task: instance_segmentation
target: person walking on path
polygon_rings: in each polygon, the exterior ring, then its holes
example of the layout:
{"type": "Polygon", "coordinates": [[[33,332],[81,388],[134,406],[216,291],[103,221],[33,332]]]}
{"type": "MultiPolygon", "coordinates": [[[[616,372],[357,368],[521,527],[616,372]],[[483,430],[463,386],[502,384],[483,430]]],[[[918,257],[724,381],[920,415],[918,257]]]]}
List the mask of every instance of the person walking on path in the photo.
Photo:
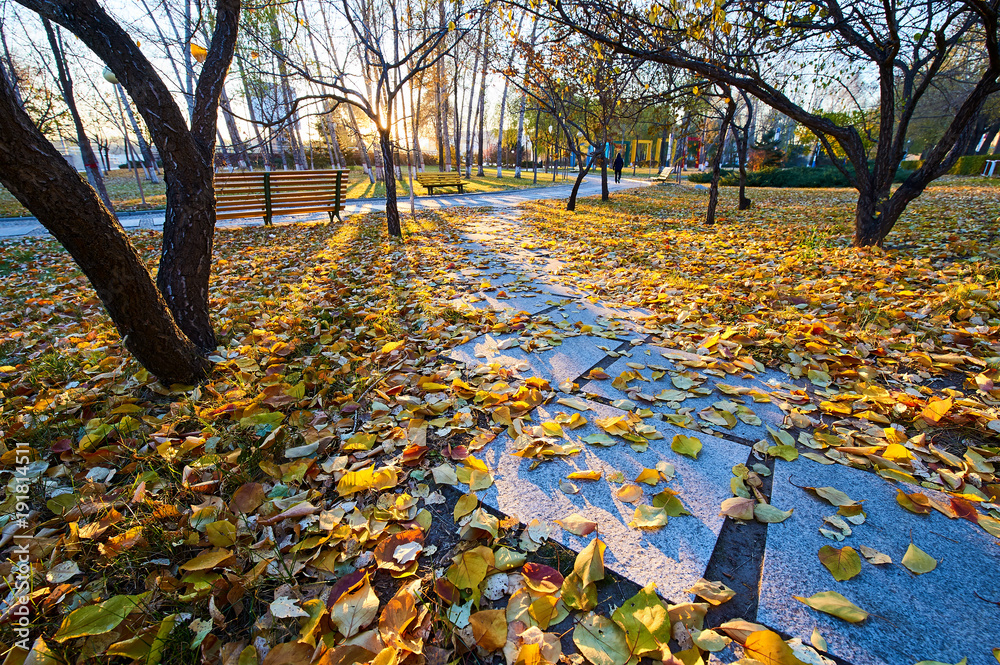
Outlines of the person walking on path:
{"type": "Polygon", "coordinates": [[[620,183],[621,179],[622,171],[624,167],[624,159],[619,151],[613,163],[613,167],[615,176],[615,183],[620,183]]]}

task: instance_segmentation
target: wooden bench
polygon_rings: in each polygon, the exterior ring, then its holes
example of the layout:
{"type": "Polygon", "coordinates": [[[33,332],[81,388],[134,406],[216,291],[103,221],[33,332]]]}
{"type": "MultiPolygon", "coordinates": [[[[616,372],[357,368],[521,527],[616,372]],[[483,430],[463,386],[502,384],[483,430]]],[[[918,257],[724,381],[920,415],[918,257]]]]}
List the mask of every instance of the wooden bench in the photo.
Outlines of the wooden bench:
{"type": "Polygon", "coordinates": [[[271,225],[273,216],[327,212],[332,223],[334,217],[340,220],[340,211],[344,209],[343,198],[349,171],[340,169],[334,170],[319,170],[217,173],[215,179],[217,220],[262,216],[265,225],[271,225]]]}
{"type": "Polygon", "coordinates": [[[457,187],[459,193],[464,193],[464,184],[461,180],[461,175],[459,171],[454,172],[432,173],[423,172],[416,175],[417,182],[427,189],[429,195],[433,194],[434,187],[457,187]]]}

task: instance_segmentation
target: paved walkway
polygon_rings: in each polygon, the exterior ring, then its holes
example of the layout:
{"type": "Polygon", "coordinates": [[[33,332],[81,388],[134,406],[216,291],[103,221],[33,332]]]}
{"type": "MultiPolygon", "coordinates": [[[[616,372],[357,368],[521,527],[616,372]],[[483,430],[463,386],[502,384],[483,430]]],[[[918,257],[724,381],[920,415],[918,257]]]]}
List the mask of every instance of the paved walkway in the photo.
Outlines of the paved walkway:
{"type": "MultiPolygon", "coordinates": [[[[553,389],[576,382],[579,388],[533,410],[531,424],[566,423],[577,413],[588,422],[574,430],[563,424],[564,438],[540,427],[523,436],[501,435],[475,454],[489,464],[496,483],[481,496],[485,503],[578,551],[595,536],[577,537],[554,523],[576,512],[597,523],[609,567],[640,585],[655,583],[660,594],[674,602],[698,601],[687,589],[703,577],[724,582],[738,593],[735,599],[710,611],[711,626],[738,617],[803,640],[797,655],[809,663],[833,663],[808,648],[814,629],[829,643],[829,655],[852,665],[911,665],[923,660],[980,665],[997,664],[990,650],[1000,645],[1000,542],[970,520],[909,513],[896,502],[897,487],[948,503],[950,498],[926,489],[888,481],[874,473],[824,459],[822,464],[802,456],[791,462],[758,452],[776,444],[767,428],[777,431],[786,423],[785,400],[791,390],[809,389],[780,372],[682,352],[657,343],[659,331],[643,310],[610,303],[563,280],[560,256],[537,247],[512,212],[497,212],[488,221],[470,222],[455,252],[457,263],[476,266],[447,275],[452,307],[492,310],[495,316],[522,324],[516,333],[483,335],[451,350],[449,355],[473,385],[500,385],[508,372],[546,380],[553,389]],[[861,556],[862,573],[846,581],[837,581],[818,558],[823,546],[886,554],[892,563],[873,563],[861,556]],[[781,523],[722,517],[721,508],[737,494],[751,497],[751,484],[772,507],[792,513],[781,523]],[[637,528],[634,524],[637,504],[650,504],[665,487],[675,492],[687,515],[676,512],[662,528],[637,528]],[[794,598],[837,591],[871,615],[857,624],[814,610],[794,598]],[[832,486],[863,505],[864,514],[852,516],[807,490],[832,486]],[[937,561],[934,571],[917,576],[900,564],[911,542],[937,561]],[[629,413],[642,415],[632,418],[633,443],[608,437],[595,423],[596,419],[630,418],[629,413]],[[677,435],[697,437],[702,447],[695,460],[671,449],[677,435]],[[580,450],[570,455],[516,456],[531,444],[580,450]],[[650,487],[633,482],[644,469],[658,469],[669,480],[650,487]],[[599,470],[600,480],[567,480],[568,473],[599,470]]],[[[729,647],[710,662],[731,662],[739,655],[729,647]]],[[[786,440],[805,453],[816,453],[799,438],[786,440]]]]}
{"type": "MultiPolygon", "coordinates": [[[[509,190],[497,192],[426,196],[415,197],[415,209],[420,210],[430,210],[459,206],[511,208],[527,201],[547,199],[568,198],[572,189],[573,180],[567,180],[565,184],[544,187],[509,190]]],[[[47,231],[32,217],[0,219],[0,238],[47,235],[47,231]]],[[[122,214],[120,220],[123,226],[129,230],[162,228],[164,221],[164,210],[122,214]]],[[[377,212],[385,209],[385,199],[348,199],[346,203],[344,214],[377,212]]],[[[325,212],[316,214],[274,217],[275,224],[283,224],[314,221],[324,221],[328,218],[325,212]]],[[[591,174],[586,177],[580,188],[579,197],[600,194],[601,188],[600,174],[591,174]]],[[[616,184],[609,178],[609,190],[614,191],[652,184],[647,180],[623,178],[622,183],[616,184]]],[[[218,228],[254,226],[259,226],[264,223],[258,218],[219,221],[218,228]]],[[[409,196],[403,196],[398,202],[400,213],[407,213],[410,209],[409,196]]]]}

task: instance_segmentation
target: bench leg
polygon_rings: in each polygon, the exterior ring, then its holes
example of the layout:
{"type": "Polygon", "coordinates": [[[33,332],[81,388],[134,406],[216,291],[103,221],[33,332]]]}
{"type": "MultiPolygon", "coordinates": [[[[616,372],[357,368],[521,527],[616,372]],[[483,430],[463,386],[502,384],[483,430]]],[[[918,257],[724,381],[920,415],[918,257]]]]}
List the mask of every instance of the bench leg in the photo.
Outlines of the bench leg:
{"type": "Polygon", "coordinates": [[[464,186],[461,184],[458,185],[458,190],[460,194],[463,194],[464,192],[464,186]]]}
{"type": "Polygon", "coordinates": [[[329,221],[329,223],[333,224],[335,212],[329,211],[328,211],[329,221]]]}
{"type": "Polygon", "coordinates": [[[264,220],[264,226],[272,226],[272,217],[268,215],[263,218],[264,220]]]}

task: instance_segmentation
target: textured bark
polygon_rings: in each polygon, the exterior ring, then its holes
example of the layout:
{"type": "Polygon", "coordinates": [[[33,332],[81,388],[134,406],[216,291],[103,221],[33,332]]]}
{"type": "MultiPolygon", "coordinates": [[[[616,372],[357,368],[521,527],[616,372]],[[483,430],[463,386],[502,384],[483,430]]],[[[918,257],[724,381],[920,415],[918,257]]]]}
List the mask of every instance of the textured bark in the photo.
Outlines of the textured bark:
{"type": "Polygon", "coordinates": [[[602,201],[608,201],[610,197],[607,172],[607,160],[605,156],[605,153],[607,149],[607,131],[605,126],[603,133],[602,142],[599,149],[599,152],[595,151],[595,157],[600,160],[602,176],[602,201]]]}
{"type": "Polygon", "coordinates": [[[485,175],[484,168],[485,110],[486,76],[488,69],[489,37],[487,26],[487,33],[484,39],[484,56],[477,114],[478,118],[478,158],[477,175],[481,177],[485,175]]]}
{"type": "Polygon", "coordinates": [[[231,110],[231,106],[229,98],[223,86],[220,95],[220,105],[233,149],[237,156],[237,159],[242,162],[245,168],[251,168],[251,166],[245,143],[242,139],[234,116],[231,110]]]}
{"type": "Polygon", "coordinates": [[[657,159],[659,163],[658,175],[662,174],[668,162],[669,156],[669,139],[670,135],[668,126],[662,127],[660,149],[657,159]]]}
{"type": "Polygon", "coordinates": [[[57,70],[57,80],[64,100],[70,112],[77,135],[77,140],[88,181],[97,192],[105,206],[110,210],[114,209],[109,197],[107,191],[101,171],[75,102],[72,78],[66,65],[61,41],[49,21],[43,19],[43,24],[50,44],[57,70]]]}
{"type": "Polygon", "coordinates": [[[159,182],[156,172],[156,165],[150,148],[144,137],[131,107],[120,84],[115,86],[136,138],[137,144],[139,148],[139,153],[147,179],[151,182],[155,184],[159,182]]]}
{"type": "Polygon", "coordinates": [[[590,169],[590,165],[588,163],[584,168],[585,156],[582,161],[578,155],[578,164],[580,164],[580,168],[577,176],[569,199],[567,203],[567,211],[575,211],[576,202],[579,188],[590,169]]]}
{"type": "Polygon", "coordinates": [[[706,218],[706,224],[711,225],[715,223],[715,216],[718,200],[720,172],[721,163],[725,146],[726,137],[736,111],[736,103],[727,89],[728,101],[726,111],[720,126],[718,142],[715,153],[712,159],[712,176],[710,188],[709,203],[706,218]]]}
{"type": "Polygon", "coordinates": [[[95,0],[17,0],[21,4],[71,31],[108,65],[134,101],[152,135],[164,163],[164,176],[167,186],[163,239],[157,284],[178,325],[197,346],[207,349],[217,345],[209,316],[208,291],[216,216],[213,183],[213,166],[219,98],[235,46],[241,0],[217,0],[215,30],[194,94],[191,129],[169,90],[134,41],[95,0]]]}
{"type": "Polygon", "coordinates": [[[538,176],[538,156],[537,152],[539,129],[539,124],[541,112],[540,108],[536,110],[533,143],[533,166],[532,164],[533,172],[533,184],[537,184],[538,176]]]}
{"type": "Polygon", "coordinates": [[[455,131],[454,140],[455,170],[461,173],[462,167],[461,134],[462,129],[461,122],[462,105],[459,94],[459,76],[458,59],[456,56],[453,82],[455,106],[454,117],[454,125],[455,131]]]}
{"type": "Polygon", "coordinates": [[[484,66],[483,68],[482,77],[485,78],[485,55],[483,52],[483,36],[484,30],[481,29],[477,37],[475,56],[472,72],[472,82],[469,89],[470,90],[466,128],[466,140],[465,163],[466,177],[471,177],[472,162],[473,160],[472,140],[475,121],[473,113],[476,106],[476,97],[475,90],[480,58],[482,56],[484,66]]]}
{"type": "MultiPolygon", "coordinates": [[[[385,179],[386,197],[386,215],[387,227],[389,235],[395,237],[402,237],[397,201],[396,180],[391,175],[385,179]]],[[[379,134],[381,152],[387,173],[391,174],[393,169],[393,148],[389,131],[380,129],[379,134]]]]}
{"type": "Polygon", "coordinates": [[[166,384],[196,382],[206,376],[210,366],[177,325],[134,246],[129,241],[124,230],[98,197],[97,193],[80,178],[75,170],[41,134],[18,104],[6,80],[0,82],[0,133],[5,137],[0,143],[0,181],[68,251],[92,284],[123,339],[123,343],[142,365],[166,384]]]}
{"type": "Polygon", "coordinates": [[[497,149],[496,153],[497,167],[497,178],[502,178],[502,160],[504,121],[505,121],[507,97],[508,95],[509,80],[505,76],[505,81],[501,101],[499,119],[497,149]]]}
{"type": "MultiPolygon", "coordinates": [[[[521,163],[523,158],[524,138],[524,122],[526,107],[526,97],[522,93],[520,101],[517,136],[515,152],[515,178],[521,179],[521,163]]],[[[530,35],[529,48],[528,53],[533,54],[536,41],[538,20],[536,15],[532,22],[532,29],[530,35]]],[[[528,82],[527,77],[530,66],[525,68],[525,78],[523,83],[522,90],[526,90],[528,82]]]]}
{"type": "Polygon", "coordinates": [[[748,148],[748,136],[743,132],[737,139],[737,146],[739,165],[739,198],[738,209],[742,211],[749,210],[752,206],[752,200],[746,196],[746,168],[748,148]]]}

